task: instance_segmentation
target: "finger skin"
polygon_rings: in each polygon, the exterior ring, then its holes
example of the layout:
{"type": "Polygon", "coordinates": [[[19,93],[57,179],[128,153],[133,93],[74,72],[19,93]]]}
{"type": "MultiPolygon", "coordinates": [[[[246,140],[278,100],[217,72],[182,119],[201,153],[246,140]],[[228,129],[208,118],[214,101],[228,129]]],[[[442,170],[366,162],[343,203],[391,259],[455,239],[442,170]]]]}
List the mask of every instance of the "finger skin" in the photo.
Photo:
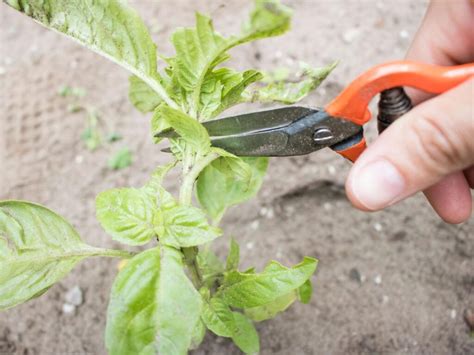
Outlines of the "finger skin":
{"type": "MultiPolygon", "coordinates": [[[[472,107],[472,96],[474,80],[471,79],[445,93],[420,104],[393,124],[364,152],[354,165],[345,184],[348,196],[355,206],[367,210],[379,210],[433,185],[454,172],[463,170],[474,165],[474,129],[472,107]]],[[[447,220],[457,221],[464,218],[471,207],[465,195],[467,183],[453,190],[456,198],[463,194],[460,216],[447,216],[447,220]]],[[[435,201],[447,202],[441,197],[435,201]]]]}
{"type": "Polygon", "coordinates": [[[470,216],[472,212],[472,199],[469,185],[463,172],[456,172],[449,175],[436,184],[426,189],[424,193],[433,208],[440,217],[447,223],[456,224],[466,221],[470,216]]]}
{"type": "MultiPolygon", "coordinates": [[[[442,65],[453,65],[470,62],[474,59],[474,32],[473,28],[474,18],[474,2],[467,0],[453,2],[441,1],[433,1],[429,6],[424,20],[407,54],[406,59],[442,65]]],[[[468,183],[473,186],[468,173],[463,180],[461,173],[457,173],[448,176],[435,185],[426,189],[424,193],[433,208],[448,223],[458,223],[468,218],[472,212],[471,208],[472,200],[470,193],[466,187],[468,183]]],[[[407,92],[414,104],[418,104],[432,95],[413,89],[407,88],[407,92]]]]}

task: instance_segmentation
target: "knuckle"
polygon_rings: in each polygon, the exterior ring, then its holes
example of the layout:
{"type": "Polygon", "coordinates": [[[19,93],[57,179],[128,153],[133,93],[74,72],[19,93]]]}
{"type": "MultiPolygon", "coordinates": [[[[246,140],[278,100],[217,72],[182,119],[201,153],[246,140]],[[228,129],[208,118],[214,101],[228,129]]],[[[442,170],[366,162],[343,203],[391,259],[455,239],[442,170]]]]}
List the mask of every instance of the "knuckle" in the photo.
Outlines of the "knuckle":
{"type": "Polygon", "coordinates": [[[418,144],[417,143],[418,150],[424,164],[429,165],[430,169],[440,172],[445,169],[454,167],[462,164],[463,158],[465,154],[462,143],[454,130],[449,128],[445,122],[442,121],[446,118],[440,117],[437,113],[429,112],[419,114],[414,120],[413,123],[412,131],[418,144]]]}

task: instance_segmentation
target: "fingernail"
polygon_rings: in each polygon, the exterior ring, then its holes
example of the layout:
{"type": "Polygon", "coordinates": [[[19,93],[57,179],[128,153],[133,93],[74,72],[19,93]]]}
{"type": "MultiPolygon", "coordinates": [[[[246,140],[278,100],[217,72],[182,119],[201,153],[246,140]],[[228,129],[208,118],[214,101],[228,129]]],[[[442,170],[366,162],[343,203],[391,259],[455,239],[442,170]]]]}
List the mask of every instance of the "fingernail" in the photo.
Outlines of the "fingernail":
{"type": "Polygon", "coordinates": [[[369,209],[376,210],[386,207],[400,198],[405,188],[405,181],[403,177],[395,166],[386,160],[378,160],[367,164],[356,170],[351,178],[351,189],[353,194],[359,202],[369,209]]]}

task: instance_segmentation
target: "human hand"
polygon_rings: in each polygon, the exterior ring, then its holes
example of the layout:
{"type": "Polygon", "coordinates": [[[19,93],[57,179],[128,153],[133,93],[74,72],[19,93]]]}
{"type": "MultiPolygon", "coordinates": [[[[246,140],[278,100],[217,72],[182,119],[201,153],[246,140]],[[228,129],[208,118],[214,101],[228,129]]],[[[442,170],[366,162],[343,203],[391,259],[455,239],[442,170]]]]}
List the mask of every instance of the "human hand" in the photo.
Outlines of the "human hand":
{"type": "MultiPolygon", "coordinates": [[[[441,218],[450,223],[461,223],[470,217],[472,209],[472,201],[470,188],[474,188],[474,114],[473,109],[474,79],[471,79],[441,95],[431,98],[427,94],[412,90],[406,90],[416,107],[395,122],[361,155],[352,168],[346,183],[346,190],[349,198],[354,205],[363,210],[379,210],[396,203],[419,191],[423,191],[431,205],[441,218]]],[[[474,61],[474,2],[467,0],[453,2],[441,1],[433,1],[428,8],[425,18],[407,54],[407,59],[417,61],[441,65],[453,65],[466,63],[474,61]]]]}

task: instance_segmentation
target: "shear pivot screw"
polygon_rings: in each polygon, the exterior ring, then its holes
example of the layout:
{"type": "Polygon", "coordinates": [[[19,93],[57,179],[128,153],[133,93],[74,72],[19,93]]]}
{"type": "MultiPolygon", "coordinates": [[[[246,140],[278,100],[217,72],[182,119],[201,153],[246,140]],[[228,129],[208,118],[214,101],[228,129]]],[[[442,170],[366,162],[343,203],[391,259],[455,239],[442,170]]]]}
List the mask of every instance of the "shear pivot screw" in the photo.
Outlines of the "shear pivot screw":
{"type": "Polygon", "coordinates": [[[330,129],[326,128],[321,128],[319,129],[318,129],[314,132],[313,137],[314,142],[318,143],[319,144],[323,144],[327,142],[332,139],[334,137],[330,129]]]}

